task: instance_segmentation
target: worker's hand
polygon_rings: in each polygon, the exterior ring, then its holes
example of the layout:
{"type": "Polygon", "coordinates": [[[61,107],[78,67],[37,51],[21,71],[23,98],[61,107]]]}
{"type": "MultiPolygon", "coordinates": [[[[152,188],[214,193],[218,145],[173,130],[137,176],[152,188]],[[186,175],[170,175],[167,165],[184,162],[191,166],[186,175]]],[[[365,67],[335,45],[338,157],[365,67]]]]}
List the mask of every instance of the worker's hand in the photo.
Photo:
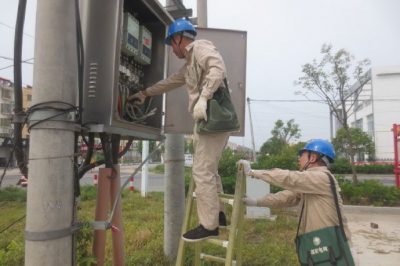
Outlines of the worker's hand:
{"type": "Polygon", "coordinates": [[[257,200],[253,198],[246,197],[245,196],[242,200],[245,205],[248,206],[257,206],[257,200]]]}
{"type": "Polygon", "coordinates": [[[23,174],[18,182],[22,187],[27,187],[28,183],[28,178],[25,176],[23,174]]]}
{"type": "Polygon", "coordinates": [[[203,120],[207,121],[207,112],[206,114],[207,106],[207,98],[203,96],[200,96],[197,102],[194,107],[193,112],[193,118],[196,120],[200,120],[205,119],[203,120]]]}
{"type": "Polygon", "coordinates": [[[136,101],[140,104],[143,104],[146,98],[146,96],[144,92],[142,91],[140,91],[132,95],[128,96],[127,100],[130,101],[136,101]]]}
{"type": "Polygon", "coordinates": [[[251,166],[249,161],[241,159],[237,163],[237,165],[242,165],[243,167],[244,172],[246,176],[251,176],[251,170],[252,172],[251,166]]]}

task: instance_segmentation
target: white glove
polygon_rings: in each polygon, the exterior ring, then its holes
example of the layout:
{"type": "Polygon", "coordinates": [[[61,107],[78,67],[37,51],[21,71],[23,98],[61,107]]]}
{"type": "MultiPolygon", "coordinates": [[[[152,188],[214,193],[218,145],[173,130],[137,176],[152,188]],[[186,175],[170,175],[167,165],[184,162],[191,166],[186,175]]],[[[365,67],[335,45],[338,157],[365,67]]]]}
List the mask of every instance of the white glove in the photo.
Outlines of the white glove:
{"type": "Polygon", "coordinates": [[[127,100],[130,101],[135,101],[135,100],[139,102],[139,104],[143,104],[146,98],[146,96],[144,92],[142,91],[140,91],[132,95],[128,96],[127,100]]]}
{"type": "Polygon", "coordinates": [[[242,200],[245,205],[248,206],[257,206],[257,200],[253,198],[246,197],[245,196],[242,200]]]}
{"type": "Polygon", "coordinates": [[[241,159],[241,161],[240,159],[237,163],[237,165],[242,165],[243,167],[244,172],[246,176],[249,176],[250,172],[252,171],[251,166],[249,161],[241,159]]]}
{"type": "Polygon", "coordinates": [[[206,112],[207,108],[207,98],[203,96],[200,96],[197,102],[194,107],[193,112],[193,118],[196,120],[200,120],[205,119],[203,120],[207,121],[207,116],[206,112]]]}

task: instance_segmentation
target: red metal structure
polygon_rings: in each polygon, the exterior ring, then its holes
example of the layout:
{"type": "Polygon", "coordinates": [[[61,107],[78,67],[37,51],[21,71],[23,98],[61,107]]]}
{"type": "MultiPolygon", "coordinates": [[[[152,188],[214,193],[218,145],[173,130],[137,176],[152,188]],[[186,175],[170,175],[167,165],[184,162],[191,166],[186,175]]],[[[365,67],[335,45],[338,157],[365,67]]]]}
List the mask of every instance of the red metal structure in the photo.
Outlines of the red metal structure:
{"type": "Polygon", "coordinates": [[[394,168],[395,180],[397,188],[400,188],[400,176],[399,157],[399,153],[400,133],[400,125],[398,124],[393,124],[393,129],[394,149],[394,168]]]}

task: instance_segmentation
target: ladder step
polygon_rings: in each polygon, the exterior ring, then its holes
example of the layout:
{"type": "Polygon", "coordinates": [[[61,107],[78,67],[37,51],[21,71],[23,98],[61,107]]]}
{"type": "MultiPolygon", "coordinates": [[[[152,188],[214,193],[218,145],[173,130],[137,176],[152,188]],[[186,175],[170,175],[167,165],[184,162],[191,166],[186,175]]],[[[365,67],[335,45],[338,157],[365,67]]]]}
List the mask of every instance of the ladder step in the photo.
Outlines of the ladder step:
{"type": "Polygon", "coordinates": [[[224,198],[220,198],[221,201],[227,204],[229,204],[233,206],[234,202],[234,200],[232,199],[224,198]]]}
{"type": "Polygon", "coordinates": [[[206,239],[205,242],[213,244],[219,246],[226,248],[228,247],[229,242],[228,240],[212,239],[206,239]]]}
{"type": "Polygon", "coordinates": [[[200,255],[200,259],[211,261],[223,263],[225,263],[226,259],[224,258],[211,255],[205,254],[206,253],[201,253],[200,255]]]}
{"type": "Polygon", "coordinates": [[[222,193],[218,194],[220,196],[218,197],[233,199],[234,197],[235,196],[231,194],[227,194],[222,193]]]}
{"type": "MultiPolygon", "coordinates": [[[[203,253],[200,254],[200,259],[205,260],[216,262],[223,263],[227,262],[226,261],[226,259],[224,258],[211,255],[203,253]]],[[[232,262],[232,265],[236,265],[236,261],[234,259],[232,262]]]]}

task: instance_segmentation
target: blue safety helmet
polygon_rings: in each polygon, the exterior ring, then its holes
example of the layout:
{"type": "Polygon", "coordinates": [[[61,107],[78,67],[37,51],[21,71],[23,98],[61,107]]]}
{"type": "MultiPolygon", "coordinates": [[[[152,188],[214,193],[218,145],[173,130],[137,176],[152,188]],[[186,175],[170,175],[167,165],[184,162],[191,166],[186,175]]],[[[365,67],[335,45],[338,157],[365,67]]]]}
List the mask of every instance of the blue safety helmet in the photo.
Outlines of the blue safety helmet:
{"type": "Polygon", "coordinates": [[[168,33],[164,43],[168,45],[171,45],[171,40],[173,36],[177,33],[183,32],[185,37],[190,37],[194,38],[197,34],[197,33],[194,27],[190,21],[184,18],[179,18],[181,19],[176,19],[174,22],[169,25],[168,29],[168,33]],[[184,33],[188,33],[188,35],[186,34],[184,33]]]}
{"type": "Polygon", "coordinates": [[[333,145],[328,141],[327,140],[319,139],[315,139],[311,140],[305,145],[303,149],[299,150],[299,154],[300,156],[302,152],[307,151],[314,152],[322,155],[327,157],[331,163],[333,162],[336,156],[335,153],[333,145]]]}

